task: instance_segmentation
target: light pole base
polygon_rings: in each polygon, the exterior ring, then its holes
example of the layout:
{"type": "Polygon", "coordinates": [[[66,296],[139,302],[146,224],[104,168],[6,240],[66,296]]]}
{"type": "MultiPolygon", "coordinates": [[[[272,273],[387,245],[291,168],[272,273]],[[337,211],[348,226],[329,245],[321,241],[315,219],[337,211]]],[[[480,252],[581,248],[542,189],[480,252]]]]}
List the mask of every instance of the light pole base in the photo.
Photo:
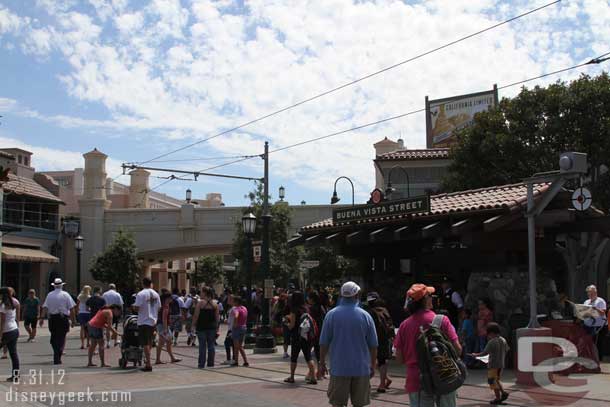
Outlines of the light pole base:
{"type": "Polygon", "coordinates": [[[254,349],[254,354],[268,354],[277,352],[275,338],[272,333],[270,326],[264,324],[261,328],[259,333],[256,338],[256,345],[254,349]]]}

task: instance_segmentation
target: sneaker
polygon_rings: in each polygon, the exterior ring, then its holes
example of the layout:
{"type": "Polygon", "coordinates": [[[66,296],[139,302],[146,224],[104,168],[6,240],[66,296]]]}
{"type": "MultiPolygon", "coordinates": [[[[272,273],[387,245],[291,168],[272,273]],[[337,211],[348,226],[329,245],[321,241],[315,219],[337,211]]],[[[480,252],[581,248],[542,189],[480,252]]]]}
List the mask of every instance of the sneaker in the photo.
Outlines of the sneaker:
{"type": "Polygon", "coordinates": [[[232,361],[228,360],[224,360],[226,361],[222,361],[221,364],[222,365],[231,365],[232,363],[232,361]]]}
{"type": "Polygon", "coordinates": [[[507,400],[509,396],[509,393],[505,392],[503,392],[501,398],[499,399],[503,402],[507,400]]]}
{"type": "Polygon", "coordinates": [[[499,399],[495,399],[489,402],[491,403],[489,404],[494,405],[498,405],[502,404],[502,401],[499,399]]]}
{"type": "Polygon", "coordinates": [[[242,366],[245,367],[249,367],[249,363],[245,362],[245,364],[244,362],[242,366]]]}
{"type": "Polygon", "coordinates": [[[284,359],[286,359],[290,357],[290,355],[289,354],[285,352],[283,356],[284,359]]]}
{"type": "Polygon", "coordinates": [[[239,364],[235,361],[231,361],[230,364],[231,367],[237,367],[238,365],[239,364]]]}

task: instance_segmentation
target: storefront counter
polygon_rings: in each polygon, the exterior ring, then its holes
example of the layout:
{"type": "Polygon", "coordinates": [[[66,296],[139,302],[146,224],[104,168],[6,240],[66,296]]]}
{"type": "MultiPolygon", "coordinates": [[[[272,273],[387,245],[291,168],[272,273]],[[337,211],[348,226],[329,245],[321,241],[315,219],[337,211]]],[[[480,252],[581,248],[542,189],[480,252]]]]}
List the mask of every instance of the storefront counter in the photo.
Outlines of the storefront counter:
{"type": "MultiPolygon", "coordinates": [[[[542,326],[551,329],[553,337],[563,338],[568,340],[576,346],[579,357],[592,360],[599,366],[595,369],[590,369],[578,364],[573,364],[570,368],[557,373],[564,375],[575,373],[600,373],[599,360],[596,347],[592,336],[587,333],[579,322],[575,322],[571,320],[550,320],[542,322],[542,326]]],[[[563,351],[559,346],[554,346],[554,357],[563,356],[563,351]]]]}

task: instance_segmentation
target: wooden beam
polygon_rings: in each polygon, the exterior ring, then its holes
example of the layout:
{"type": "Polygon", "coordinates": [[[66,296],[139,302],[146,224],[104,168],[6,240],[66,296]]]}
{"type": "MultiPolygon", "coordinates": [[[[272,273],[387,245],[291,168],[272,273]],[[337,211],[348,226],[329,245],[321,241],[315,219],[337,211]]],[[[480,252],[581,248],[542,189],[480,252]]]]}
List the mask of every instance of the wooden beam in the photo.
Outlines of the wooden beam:
{"type": "Polygon", "coordinates": [[[493,232],[510,224],[524,217],[523,213],[518,212],[516,213],[504,214],[495,216],[484,221],[483,224],[485,232],[493,232]]]}
{"type": "Polygon", "coordinates": [[[437,221],[422,228],[422,236],[425,238],[431,238],[441,236],[444,228],[444,225],[442,221],[437,221]]]}
{"type": "Polygon", "coordinates": [[[318,235],[314,235],[309,237],[305,239],[305,244],[308,245],[315,245],[320,238],[321,236],[319,233],[318,235]]]}
{"type": "Polygon", "coordinates": [[[350,233],[346,237],[346,243],[349,245],[355,245],[364,244],[368,242],[368,238],[367,240],[368,235],[365,231],[361,230],[350,233]]]}
{"type": "Polygon", "coordinates": [[[479,219],[468,218],[457,222],[451,225],[450,229],[452,235],[460,235],[465,234],[480,226],[481,222],[479,219]]]}
{"type": "Polygon", "coordinates": [[[407,226],[403,226],[394,230],[394,240],[404,240],[406,239],[409,232],[409,227],[407,226]]]}
{"type": "Polygon", "coordinates": [[[300,245],[304,243],[305,239],[306,238],[302,235],[296,235],[287,241],[289,247],[295,247],[300,245]]]}
{"type": "Polygon", "coordinates": [[[338,241],[344,234],[344,232],[338,232],[325,237],[325,241],[328,243],[334,243],[338,241]]]}
{"type": "Polygon", "coordinates": [[[392,240],[393,234],[389,227],[383,227],[374,231],[369,234],[369,241],[372,243],[388,242],[392,240]]]}

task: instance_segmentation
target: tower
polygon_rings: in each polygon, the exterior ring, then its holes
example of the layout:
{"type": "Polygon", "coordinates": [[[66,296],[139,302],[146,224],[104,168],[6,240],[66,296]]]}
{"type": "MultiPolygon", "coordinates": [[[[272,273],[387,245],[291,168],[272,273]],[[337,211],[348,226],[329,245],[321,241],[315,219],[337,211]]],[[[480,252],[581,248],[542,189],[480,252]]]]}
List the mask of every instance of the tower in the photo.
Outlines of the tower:
{"type": "MultiPolygon", "coordinates": [[[[80,271],[82,284],[90,284],[94,281],[88,269],[92,259],[103,251],[105,247],[105,236],[104,223],[105,211],[110,208],[111,202],[107,200],[106,187],[106,162],[107,156],[96,149],[95,149],[83,155],[85,160],[83,197],[79,201],[80,212],[81,234],[84,238],[84,242],[82,254],[82,268],[80,271]]],[[[82,287],[77,287],[75,291],[80,290],[82,287]]]]}

